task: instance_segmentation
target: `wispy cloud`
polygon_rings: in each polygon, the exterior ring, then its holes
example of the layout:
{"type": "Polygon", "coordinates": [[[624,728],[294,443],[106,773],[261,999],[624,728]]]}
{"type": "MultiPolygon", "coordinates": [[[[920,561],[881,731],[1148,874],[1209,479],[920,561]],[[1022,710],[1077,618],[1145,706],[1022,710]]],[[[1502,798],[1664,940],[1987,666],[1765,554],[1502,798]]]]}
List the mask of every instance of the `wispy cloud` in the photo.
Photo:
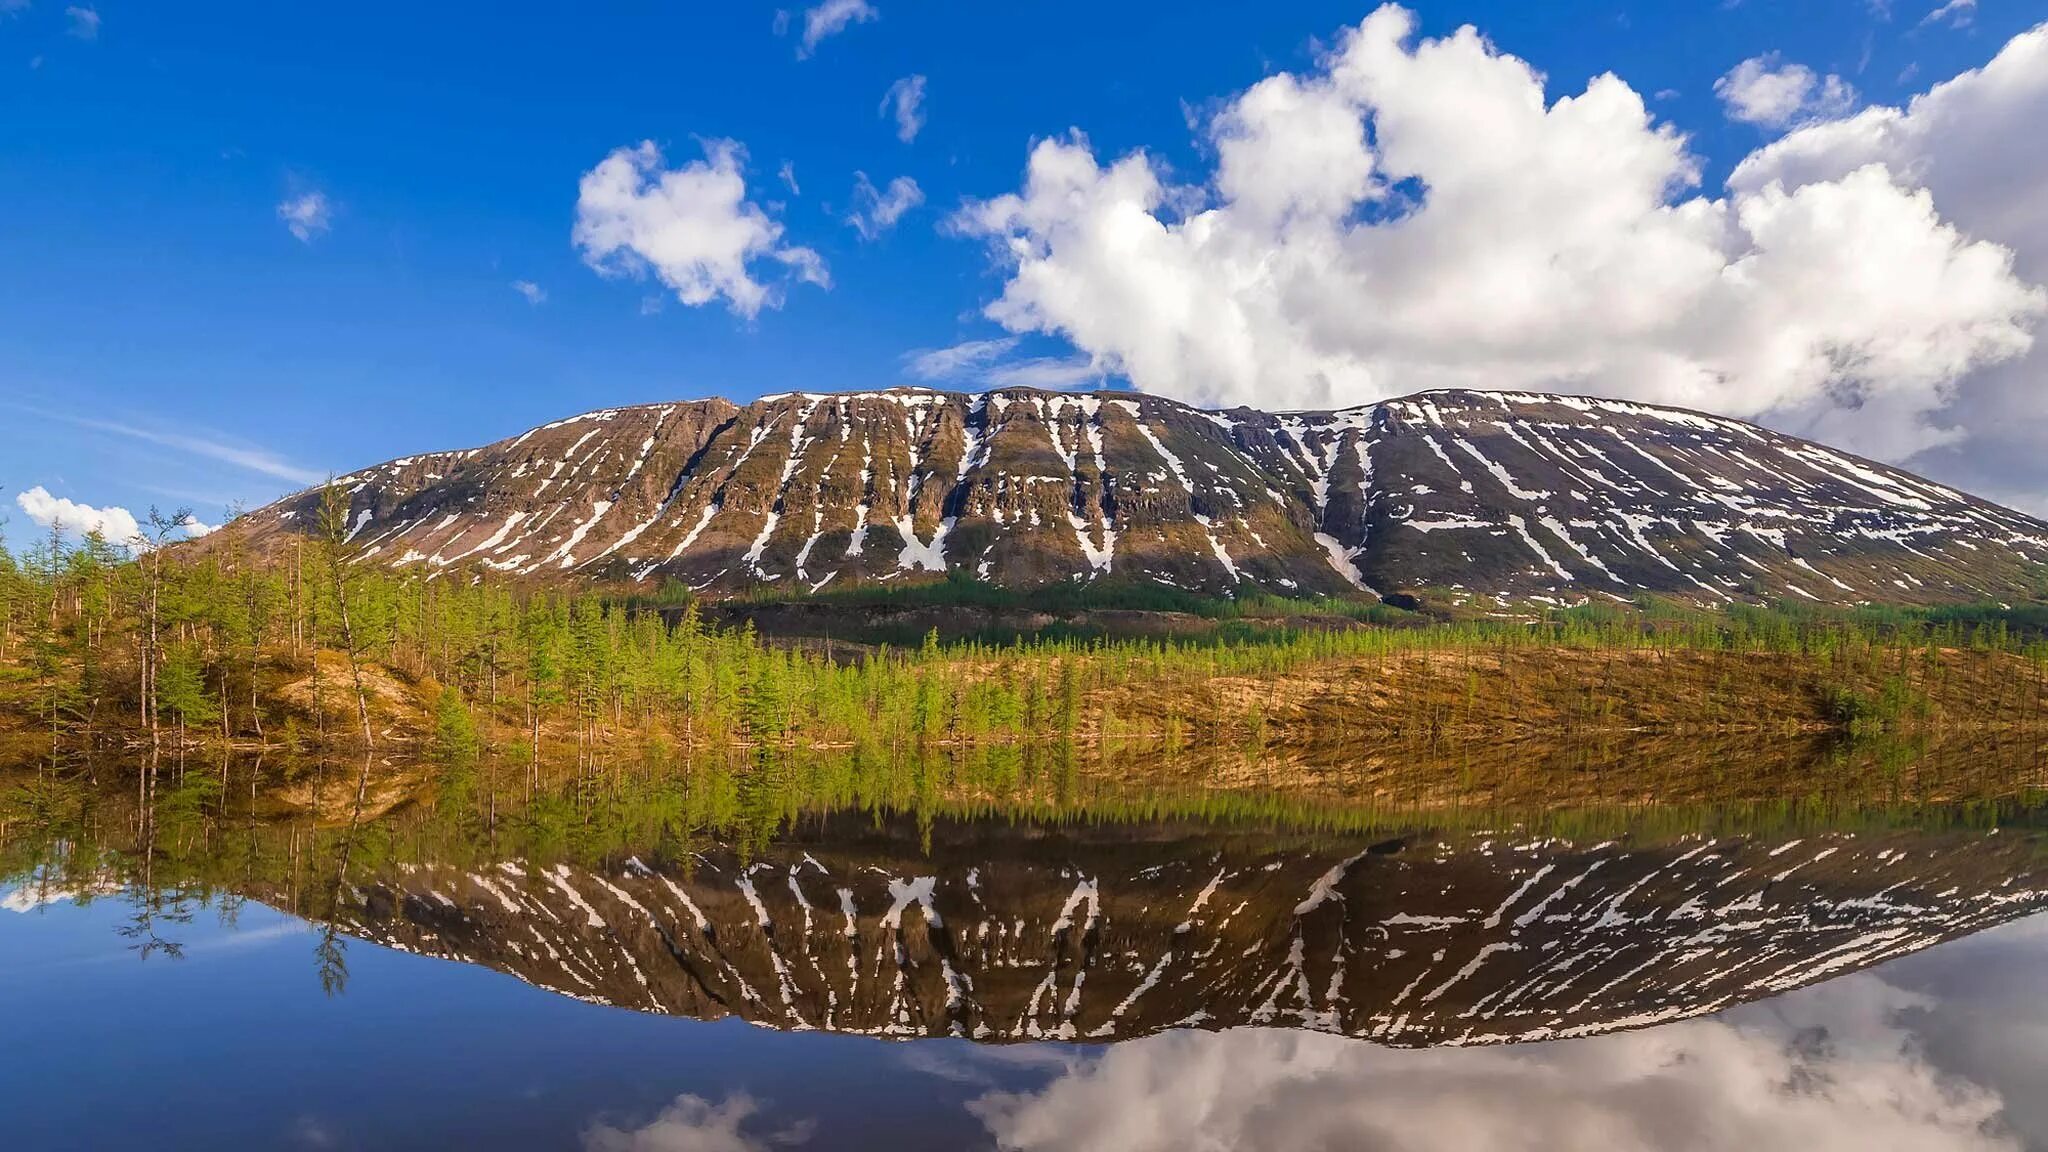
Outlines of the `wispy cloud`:
{"type": "Polygon", "coordinates": [[[68,34],[80,40],[93,41],[98,38],[102,19],[94,8],[87,6],[72,6],[66,8],[65,14],[69,22],[68,34]]]}
{"type": "Polygon", "coordinates": [[[315,190],[288,197],[277,205],[277,214],[294,237],[304,243],[311,243],[314,237],[330,231],[332,219],[331,203],[323,192],[315,190]]]}
{"type": "Polygon", "coordinates": [[[856,172],[856,182],[852,196],[854,206],[846,221],[866,240],[874,240],[894,227],[905,214],[924,202],[924,194],[914,179],[904,176],[894,178],[884,189],[878,189],[864,172],[856,172]]]}
{"type": "Polygon", "coordinates": [[[1013,350],[1020,343],[1020,338],[1012,336],[992,339],[968,341],[942,348],[914,350],[904,356],[906,370],[914,377],[929,381],[955,380],[968,376],[975,375],[1013,350]]]}
{"type": "Polygon", "coordinates": [[[1020,345],[1021,337],[1012,336],[963,342],[943,348],[913,350],[902,357],[908,375],[930,382],[977,383],[992,387],[1020,387],[1062,389],[1102,381],[1107,374],[1086,354],[1007,359],[1020,345]]]}
{"type": "Polygon", "coordinates": [[[913,141],[925,123],[923,105],[927,80],[924,75],[918,74],[901,78],[894,82],[885,94],[878,110],[878,115],[887,116],[893,111],[899,140],[906,143],[913,141]]]}
{"type": "MultiPolygon", "coordinates": [[[[825,1],[804,11],[802,37],[797,52],[798,58],[808,58],[822,41],[843,31],[853,24],[869,22],[879,18],[880,11],[865,0],[823,0],[825,1]]],[[[786,28],[787,20],[779,18],[779,24],[786,28]]]]}
{"type": "Polygon", "coordinates": [[[527,300],[530,305],[538,306],[547,300],[547,292],[532,280],[512,280],[510,287],[527,300]]]}
{"type": "Polygon", "coordinates": [[[81,416],[17,404],[5,405],[14,410],[77,427],[121,436],[232,465],[262,475],[303,485],[321,483],[328,473],[292,464],[270,450],[234,441],[203,430],[188,429],[162,423],[147,427],[125,422],[81,416]]]}
{"type": "Polygon", "coordinates": [[[742,1090],[715,1104],[694,1094],[678,1095],[656,1118],[637,1128],[620,1128],[594,1120],[581,1135],[584,1152],[766,1152],[770,1149],[808,1144],[816,1124],[806,1119],[764,1129],[761,1105],[742,1090]]]}
{"type": "Polygon", "coordinates": [[[1922,26],[1938,23],[1946,22],[1957,28],[1968,27],[1973,21],[1978,0],[1948,0],[1930,13],[1920,22],[1922,26]]]}
{"type": "Polygon", "coordinates": [[[1062,389],[1102,380],[1105,374],[1085,354],[1065,357],[1039,357],[993,367],[982,378],[995,387],[1024,387],[1062,389]]]}

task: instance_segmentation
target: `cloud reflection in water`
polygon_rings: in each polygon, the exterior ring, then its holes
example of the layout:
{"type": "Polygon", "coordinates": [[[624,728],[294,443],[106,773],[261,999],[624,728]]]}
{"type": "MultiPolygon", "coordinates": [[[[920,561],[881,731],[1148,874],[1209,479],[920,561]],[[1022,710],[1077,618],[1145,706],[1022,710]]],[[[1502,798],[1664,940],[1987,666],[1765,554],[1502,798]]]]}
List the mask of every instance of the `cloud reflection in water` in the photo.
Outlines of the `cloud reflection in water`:
{"type": "Polygon", "coordinates": [[[802,1122],[759,1131],[765,1125],[755,1122],[762,1106],[745,1092],[736,1092],[716,1104],[693,1094],[680,1094],[652,1120],[638,1127],[623,1128],[596,1121],[583,1133],[584,1152],[767,1152],[771,1149],[806,1144],[812,1133],[812,1125],[802,1122]]]}
{"type": "Polygon", "coordinates": [[[1029,1150],[1257,1149],[1284,1152],[1332,1149],[1660,1149],[1827,1152],[2020,1148],[2007,1128],[1998,1091],[1941,1071],[1930,1061],[1915,1029],[1931,1000],[1866,973],[1722,1016],[1594,1039],[1504,1048],[1397,1050],[1319,1034],[1261,1029],[1163,1034],[1078,1059],[1039,1091],[987,1093],[971,1105],[1003,1149],[1029,1150]]]}

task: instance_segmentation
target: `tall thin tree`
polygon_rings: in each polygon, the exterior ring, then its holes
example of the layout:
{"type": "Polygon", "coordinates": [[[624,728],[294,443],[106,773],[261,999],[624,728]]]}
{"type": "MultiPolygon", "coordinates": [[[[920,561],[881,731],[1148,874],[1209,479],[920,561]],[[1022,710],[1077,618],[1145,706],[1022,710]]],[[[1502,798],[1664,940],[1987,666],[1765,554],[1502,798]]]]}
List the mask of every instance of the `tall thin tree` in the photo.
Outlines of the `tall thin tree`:
{"type": "Polygon", "coordinates": [[[349,516],[350,506],[347,492],[331,479],[322,491],[319,526],[324,539],[328,572],[337,605],[337,615],[354,688],[365,749],[375,747],[358,650],[349,614],[347,586],[343,568],[345,548],[350,538],[349,516]]]}

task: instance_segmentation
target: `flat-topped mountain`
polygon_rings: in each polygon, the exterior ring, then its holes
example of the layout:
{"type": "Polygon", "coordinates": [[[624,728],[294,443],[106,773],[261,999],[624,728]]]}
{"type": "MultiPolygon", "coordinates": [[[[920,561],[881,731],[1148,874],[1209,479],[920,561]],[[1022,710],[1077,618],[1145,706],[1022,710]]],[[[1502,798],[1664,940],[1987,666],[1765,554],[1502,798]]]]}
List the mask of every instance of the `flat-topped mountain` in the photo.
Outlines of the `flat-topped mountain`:
{"type": "MultiPolygon", "coordinates": [[[[1738,421],[1670,408],[1572,396],[1442,391],[1332,412],[1204,411],[1151,395],[1011,389],[977,394],[898,389],[848,394],[791,393],[742,406],[716,399],[610,409],[551,423],[487,447],[409,456],[338,478],[349,494],[348,546],[357,562],[443,573],[488,570],[530,580],[593,580],[655,587],[674,579],[710,595],[963,576],[1017,589],[1092,580],[1161,584],[1211,594],[1414,596],[1435,602],[1569,602],[1649,591],[1705,603],[1779,598],[1914,603],[2023,599],[2037,592],[2048,557],[2048,524],[1900,471],[1738,421]]],[[[250,514],[246,527],[259,547],[312,528],[321,494],[311,489],[250,514]]]]}

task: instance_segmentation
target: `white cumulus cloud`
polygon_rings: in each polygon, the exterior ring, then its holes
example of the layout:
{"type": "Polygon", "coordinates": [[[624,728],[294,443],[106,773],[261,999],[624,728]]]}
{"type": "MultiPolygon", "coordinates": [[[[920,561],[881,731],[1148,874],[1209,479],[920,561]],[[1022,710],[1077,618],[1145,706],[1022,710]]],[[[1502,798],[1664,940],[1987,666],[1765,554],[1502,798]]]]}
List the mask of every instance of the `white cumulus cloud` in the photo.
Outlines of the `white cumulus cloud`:
{"type": "Polygon", "coordinates": [[[652,272],[686,305],[700,306],[722,298],[735,314],[748,318],[782,303],[782,286],[755,277],[757,261],[779,263],[790,278],[829,288],[826,265],[813,249],[783,243],[784,227],[748,198],[743,170],[744,150],[735,140],[703,140],[704,158],[667,170],[661,152],[652,141],[617,149],[581,178],[573,240],[587,264],[602,274],[640,276],[652,272]]]}
{"type": "Polygon", "coordinates": [[[887,90],[878,109],[878,115],[887,116],[893,114],[899,140],[905,143],[913,141],[925,123],[923,105],[927,81],[925,75],[917,74],[898,79],[887,90]]]}
{"type": "Polygon", "coordinates": [[[1945,215],[1974,234],[2014,249],[2021,274],[2033,280],[2048,277],[2048,198],[2038,194],[2048,177],[2048,149],[2025,147],[2048,112],[2048,23],[2014,37],[1985,66],[1965,72],[1913,97],[1905,107],[1872,106],[1852,117],[1803,127],[1749,155],[1728,182],[1736,195],[1748,195],[1773,182],[1792,188],[1835,180],[1873,162],[1931,192],[1945,215]]]}
{"type": "Polygon", "coordinates": [[[55,527],[80,536],[96,530],[115,545],[126,545],[142,536],[138,519],[126,509],[116,506],[96,507],[55,496],[39,485],[17,494],[15,503],[31,521],[46,530],[55,527]]]}
{"type": "MultiPolygon", "coordinates": [[[[2015,276],[2034,285],[2048,280],[2048,150],[2031,144],[2048,121],[2048,23],[2015,36],[1986,64],[1934,85],[1902,107],[1871,107],[1845,119],[1802,127],[1744,159],[1728,182],[1735,197],[1753,197],[1772,187],[1801,190],[1834,183],[1873,164],[1924,190],[1945,221],[1970,236],[2011,251],[2015,276]]],[[[1954,483],[2048,513],[2048,419],[2048,354],[2038,341],[2028,354],[1946,382],[1936,389],[1943,421],[1966,435],[1915,459],[1913,463],[1954,483]]]]}
{"type": "Polygon", "coordinates": [[[1715,82],[1714,89],[1731,119],[1778,129],[1797,121],[1826,119],[1840,116],[1853,109],[1857,93],[1842,77],[1831,74],[1821,78],[1805,65],[1782,62],[1776,54],[1747,58],[1715,82]]]}
{"type": "Polygon", "coordinates": [[[1699,195],[1700,169],[1680,131],[1653,118],[1640,95],[1611,73],[1595,77],[1579,92],[1546,99],[1543,76],[1469,28],[1417,43],[1411,13],[1389,4],[1343,35],[1313,73],[1271,75],[1227,102],[1205,127],[1218,159],[1201,185],[1177,185],[1142,151],[1103,163],[1079,132],[1036,144],[1020,191],[964,206],[953,226],[986,241],[1007,282],[985,313],[1011,332],[1063,336],[1102,369],[1126,375],[1135,386],[1200,404],[1306,408],[1361,403],[1434,387],[1552,388],[1683,405],[1766,422],[1896,460],[1967,436],[1949,409],[1961,379],[2027,353],[2048,296],[2015,270],[2010,245],[1955,227],[1920,171],[1875,154],[1810,181],[1738,179],[1724,196],[1699,195]]]}
{"type": "Polygon", "coordinates": [[[853,205],[846,221],[866,240],[873,240],[894,227],[904,215],[924,202],[924,195],[916,181],[906,176],[894,178],[884,189],[878,189],[864,172],[857,172],[852,198],[853,205]]]}
{"type": "Polygon", "coordinates": [[[276,206],[277,215],[294,237],[303,243],[310,243],[316,235],[324,234],[331,229],[332,213],[330,202],[324,193],[314,190],[288,197],[276,206]]]}

